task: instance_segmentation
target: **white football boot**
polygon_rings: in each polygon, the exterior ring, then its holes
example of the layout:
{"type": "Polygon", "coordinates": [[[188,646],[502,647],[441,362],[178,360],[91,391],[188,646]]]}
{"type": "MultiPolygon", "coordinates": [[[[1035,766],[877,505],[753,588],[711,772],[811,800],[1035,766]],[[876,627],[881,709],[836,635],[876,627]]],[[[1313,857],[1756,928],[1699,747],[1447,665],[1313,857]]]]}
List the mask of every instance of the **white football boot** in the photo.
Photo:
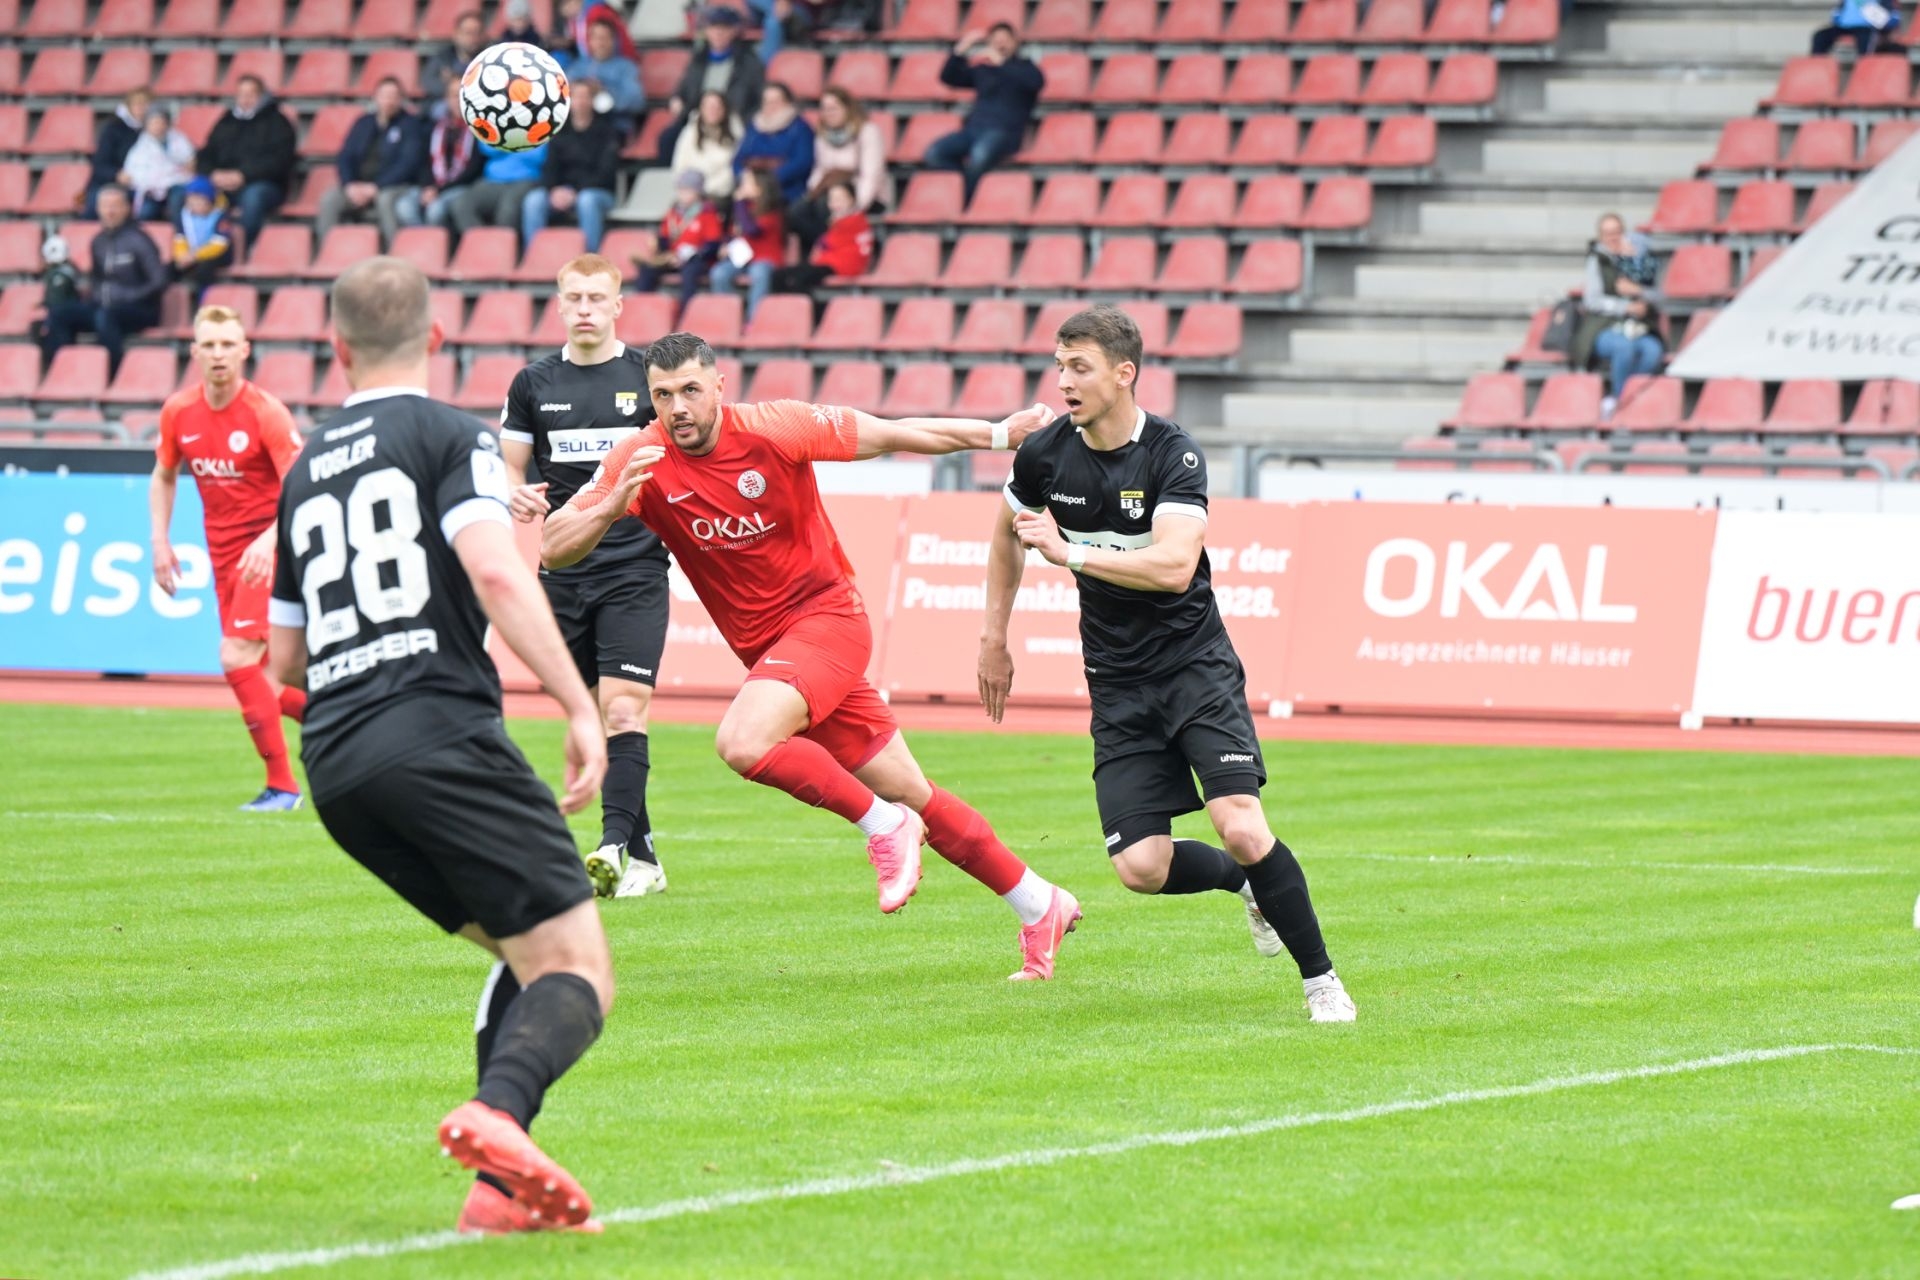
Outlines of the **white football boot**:
{"type": "Polygon", "coordinates": [[[586,856],[585,869],[593,885],[596,898],[612,898],[618,896],[617,890],[627,869],[627,854],[625,844],[606,844],[586,856]]]}
{"type": "Polygon", "coordinates": [[[1350,1023],[1356,1020],[1356,1007],[1335,972],[1330,972],[1304,981],[1306,1003],[1311,1021],[1318,1023],[1350,1023]]]}
{"type": "Polygon", "coordinates": [[[1284,952],[1284,946],[1277,933],[1266,919],[1257,904],[1249,886],[1244,886],[1239,892],[1244,901],[1250,933],[1257,951],[1263,958],[1275,958],[1284,952]]]}
{"type": "Polygon", "coordinates": [[[633,898],[666,892],[668,884],[664,870],[659,864],[636,858],[629,858],[625,872],[612,895],[616,898],[633,898]]]}

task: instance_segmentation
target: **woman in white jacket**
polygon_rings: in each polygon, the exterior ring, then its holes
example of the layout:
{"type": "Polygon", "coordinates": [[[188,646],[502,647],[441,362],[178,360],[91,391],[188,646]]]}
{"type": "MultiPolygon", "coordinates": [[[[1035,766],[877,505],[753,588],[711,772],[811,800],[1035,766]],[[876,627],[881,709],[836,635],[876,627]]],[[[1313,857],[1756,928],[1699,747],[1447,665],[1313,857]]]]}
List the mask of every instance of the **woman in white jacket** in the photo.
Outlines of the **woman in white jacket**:
{"type": "Polygon", "coordinates": [[[179,130],[171,127],[171,120],[165,108],[153,107],[146,113],[141,134],[136,138],[125,159],[118,180],[131,194],[137,219],[145,221],[172,220],[181,200],[171,194],[195,176],[195,149],[190,140],[179,130]]]}
{"type": "Polygon", "coordinates": [[[729,207],[735,184],[733,164],[744,130],[739,118],[732,116],[726,97],[717,91],[709,90],[702,94],[694,117],[681,132],[675,146],[671,168],[676,174],[696,169],[706,177],[705,195],[723,208],[729,207]]]}

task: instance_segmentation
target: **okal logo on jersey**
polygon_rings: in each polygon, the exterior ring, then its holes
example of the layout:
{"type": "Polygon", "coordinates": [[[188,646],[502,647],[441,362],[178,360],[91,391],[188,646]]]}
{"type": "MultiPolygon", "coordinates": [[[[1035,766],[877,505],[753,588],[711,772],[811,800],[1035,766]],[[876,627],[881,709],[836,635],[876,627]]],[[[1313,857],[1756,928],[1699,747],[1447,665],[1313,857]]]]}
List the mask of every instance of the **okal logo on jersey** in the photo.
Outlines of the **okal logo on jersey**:
{"type": "Polygon", "coordinates": [[[1638,606],[1606,601],[1604,592],[1609,548],[1601,544],[1587,547],[1578,593],[1561,548],[1553,542],[1539,543],[1503,599],[1485,581],[1507,560],[1515,545],[1506,541],[1492,543],[1469,558],[1470,544],[1464,541],[1448,541],[1442,556],[1423,540],[1401,537],[1378,543],[1367,557],[1362,596],[1373,613],[1389,618],[1409,618],[1427,609],[1434,601],[1437,578],[1440,617],[1459,617],[1465,603],[1481,616],[1492,620],[1567,621],[1626,624],[1638,619],[1638,606]]]}
{"type": "Polygon", "coordinates": [[[751,499],[757,499],[767,491],[767,483],[762,474],[755,470],[747,470],[738,478],[737,487],[742,496],[751,499]]]}
{"type": "Polygon", "coordinates": [[[1120,492],[1120,505],[1124,514],[1130,518],[1137,519],[1141,518],[1145,515],[1144,496],[1144,491],[1138,490],[1126,490],[1120,492]]]}
{"type": "Polygon", "coordinates": [[[621,414],[631,416],[637,412],[638,404],[638,391],[619,391],[614,394],[615,407],[621,414]]]}
{"type": "Polygon", "coordinates": [[[216,459],[195,457],[188,460],[191,472],[197,477],[223,479],[239,479],[243,475],[236,462],[228,458],[220,458],[216,459]]]}
{"type": "Polygon", "coordinates": [[[228,445],[231,452],[238,453],[244,451],[249,445],[249,435],[243,430],[234,430],[228,438],[228,445]]]}
{"type": "Polygon", "coordinates": [[[723,516],[713,519],[698,517],[691,521],[690,528],[695,537],[708,544],[732,543],[755,539],[771,532],[777,526],[757,511],[747,516],[723,516]]]}

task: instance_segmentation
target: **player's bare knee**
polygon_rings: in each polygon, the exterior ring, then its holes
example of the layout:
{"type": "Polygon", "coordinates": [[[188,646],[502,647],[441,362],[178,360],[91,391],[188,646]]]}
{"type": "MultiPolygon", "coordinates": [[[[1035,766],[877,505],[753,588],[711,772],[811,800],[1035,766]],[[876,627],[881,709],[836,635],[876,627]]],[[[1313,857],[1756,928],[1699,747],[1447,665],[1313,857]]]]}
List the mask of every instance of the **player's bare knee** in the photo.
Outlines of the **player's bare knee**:
{"type": "Polygon", "coordinates": [[[766,740],[765,735],[752,730],[730,725],[723,721],[716,735],[715,744],[717,754],[735,772],[744,776],[778,743],[766,740]]]}
{"type": "Polygon", "coordinates": [[[232,672],[259,664],[265,657],[264,645],[257,641],[229,637],[222,639],[219,649],[219,659],[223,672],[232,672]]]}
{"type": "Polygon", "coordinates": [[[623,694],[606,700],[603,705],[603,717],[608,735],[647,731],[651,697],[651,690],[641,694],[623,694]]]}
{"type": "Polygon", "coordinates": [[[1151,895],[1158,893],[1165,883],[1168,869],[1167,856],[1154,848],[1155,841],[1143,840],[1114,855],[1110,860],[1117,876],[1126,888],[1135,893],[1151,895]]]}
{"type": "Polygon", "coordinates": [[[1263,820],[1230,823],[1220,832],[1225,850],[1236,862],[1244,866],[1259,862],[1272,848],[1275,838],[1263,820]]]}

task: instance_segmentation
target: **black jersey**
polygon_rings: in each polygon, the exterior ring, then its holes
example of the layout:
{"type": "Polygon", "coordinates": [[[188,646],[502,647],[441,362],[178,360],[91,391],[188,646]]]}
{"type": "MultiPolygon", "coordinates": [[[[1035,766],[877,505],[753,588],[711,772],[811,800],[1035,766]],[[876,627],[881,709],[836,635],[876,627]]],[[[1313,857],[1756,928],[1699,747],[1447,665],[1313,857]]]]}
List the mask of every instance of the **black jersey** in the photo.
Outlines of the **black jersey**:
{"type": "Polygon", "coordinates": [[[277,525],[277,559],[269,617],[274,626],[304,627],[309,659],[301,754],[317,801],[342,792],[402,757],[475,732],[501,716],[501,684],[483,643],[487,621],[450,542],[460,530],[484,519],[510,524],[506,471],[494,433],[470,417],[408,388],[356,394],[314,432],[283,482],[277,525]]]}
{"type": "MultiPolygon", "coordinates": [[[[1207,474],[1204,453],[1178,425],[1141,410],[1132,439],[1115,450],[1092,449],[1065,416],[1030,436],[1016,452],[1005,494],[1015,510],[1050,510],[1067,542],[1120,551],[1137,550],[1151,545],[1153,520],[1166,514],[1207,519],[1207,474]]],[[[1078,575],[1083,657],[1088,678],[1114,684],[1140,683],[1177,669],[1227,638],[1211,587],[1210,565],[1203,552],[1189,586],[1179,593],[1145,591],[1115,585],[1088,575],[1078,575]]]]}
{"type": "MultiPolygon", "coordinates": [[[[564,348],[527,366],[513,379],[500,419],[502,439],[532,446],[537,480],[548,483],[547,500],[555,511],[590,481],[602,460],[617,442],[648,424],[653,418],[643,349],[626,346],[616,357],[596,365],[575,365],[564,348]]],[[[593,579],[623,568],[665,569],[668,554],[656,535],[638,520],[619,520],[588,555],[570,567],[542,572],[557,579],[593,579]]]]}

